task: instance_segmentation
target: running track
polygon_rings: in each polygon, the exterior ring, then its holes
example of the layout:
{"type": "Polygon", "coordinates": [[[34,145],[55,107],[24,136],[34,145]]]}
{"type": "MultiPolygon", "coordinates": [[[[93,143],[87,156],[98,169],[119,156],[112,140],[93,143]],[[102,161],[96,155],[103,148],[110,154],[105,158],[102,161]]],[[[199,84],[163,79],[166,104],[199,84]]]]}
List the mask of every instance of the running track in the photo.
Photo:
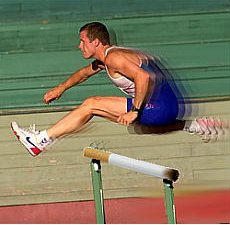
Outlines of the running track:
{"type": "MultiPolygon", "coordinates": [[[[54,223],[63,223],[67,224],[80,223],[95,223],[94,209],[94,205],[93,201],[86,201],[82,202],[52,203],[46,204],[28,205],[14,206],[0,207],[0,222],[5,224],[10,223],[18,224],[19,223],[41,223],[54,223]]],[[[230,191],[218,191],[205,193],[193,194],[175,197],[176,210],[178,223],[200,224],[229,223],[230,217],[230,191]]],[[[126,224],[124,223],[133,224],[141,224],[167,223],[165,213],[164,202],[164,198],[126,198],[124,199],[117,199],[105,200],[106,221],[107,223],[126,224]]]]}

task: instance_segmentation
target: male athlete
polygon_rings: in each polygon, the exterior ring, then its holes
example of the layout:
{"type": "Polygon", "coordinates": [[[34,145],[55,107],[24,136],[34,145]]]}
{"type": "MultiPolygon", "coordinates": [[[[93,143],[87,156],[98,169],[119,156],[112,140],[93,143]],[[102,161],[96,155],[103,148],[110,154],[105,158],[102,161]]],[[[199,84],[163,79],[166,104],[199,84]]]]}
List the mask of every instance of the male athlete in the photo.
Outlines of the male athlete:
{"type": "MultiPolygon", "coordinates": [[[[46,130],[41,131],[36,131],[34,127],[28,130],[22,128],[12,121],[11,126],[15,134],[19,140],[33,156],[40,154],[45,148],[58,138],[76,131],[89,121],[92,117],[96,115],[127,126],[136,121],[144,125],[156,126],[171,124],[175,122],[178,115],[179,108],[177,98],[167,81],[166,77],[156,63],[154,58],[141,52],[127,48],[110,45],[109,33],[104,25],[98,22],[93,22],[85,25],[80,29],[80,42],[78,47],[82,52],[83,58],[87,59],[94,58],[95,60],[89,65],[78,70],[74,73],[64,82],[47,92],[44,96],[44,103],[48,104],[53,100],[58,100],[66,90],[86,80],[90,77],[105,69],[111,81],[122,91],[128,95],[128,97],[113,97],[115,96],[101,97],[97,96],[88,98],[78,107],[69,113],[58,122],[46,130]]],[[[209,118],[193,120],[185,129],[190,132],[202,134],[211,133],[210,124],[213,126],[213,121],[209,118]]]]}

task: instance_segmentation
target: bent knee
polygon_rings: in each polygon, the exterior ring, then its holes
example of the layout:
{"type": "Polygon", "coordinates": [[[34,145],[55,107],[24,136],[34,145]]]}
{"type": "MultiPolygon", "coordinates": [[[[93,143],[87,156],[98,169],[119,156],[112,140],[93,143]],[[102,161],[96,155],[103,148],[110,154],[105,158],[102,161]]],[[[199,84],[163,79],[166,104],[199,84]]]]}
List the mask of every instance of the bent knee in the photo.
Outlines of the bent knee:
{"type": "Polygon", "coordinates": [[[82,104],[82,106],[84,106],[90,109],[97,108],[98,108],[101,100],[101,97],[95,96],[91,97],[88,97],[82,104]]]}

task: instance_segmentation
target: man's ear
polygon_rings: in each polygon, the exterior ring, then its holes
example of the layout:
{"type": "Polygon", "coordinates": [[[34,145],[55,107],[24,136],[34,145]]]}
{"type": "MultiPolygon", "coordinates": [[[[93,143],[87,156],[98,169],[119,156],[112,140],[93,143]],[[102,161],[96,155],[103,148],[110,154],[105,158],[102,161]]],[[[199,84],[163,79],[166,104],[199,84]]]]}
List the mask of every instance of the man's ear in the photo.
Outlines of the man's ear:
{"type": "Polygon", "coordinates": [[[97,37],[94,41],[96,47],[98,47],[100,44],[101,43],[97,37]]]}

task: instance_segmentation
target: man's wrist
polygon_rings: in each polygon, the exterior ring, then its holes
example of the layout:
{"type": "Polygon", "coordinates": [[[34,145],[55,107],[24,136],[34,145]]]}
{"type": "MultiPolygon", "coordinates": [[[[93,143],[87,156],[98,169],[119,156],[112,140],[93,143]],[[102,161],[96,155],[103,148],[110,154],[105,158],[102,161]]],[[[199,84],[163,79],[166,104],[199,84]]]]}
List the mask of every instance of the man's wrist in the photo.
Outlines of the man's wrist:
{"type": "Polygon", "coordinates": [[[63,84],[59,84],[57,87],[61,90],[62,94],[65,90],[65,86],[63,84]]]}
{"type": "Polygon", "coordinates": [[[140,108],[139,110],[135,105],[132,105],[130,111],[133,112],[139,113],[140,112],[140,108]]]}

